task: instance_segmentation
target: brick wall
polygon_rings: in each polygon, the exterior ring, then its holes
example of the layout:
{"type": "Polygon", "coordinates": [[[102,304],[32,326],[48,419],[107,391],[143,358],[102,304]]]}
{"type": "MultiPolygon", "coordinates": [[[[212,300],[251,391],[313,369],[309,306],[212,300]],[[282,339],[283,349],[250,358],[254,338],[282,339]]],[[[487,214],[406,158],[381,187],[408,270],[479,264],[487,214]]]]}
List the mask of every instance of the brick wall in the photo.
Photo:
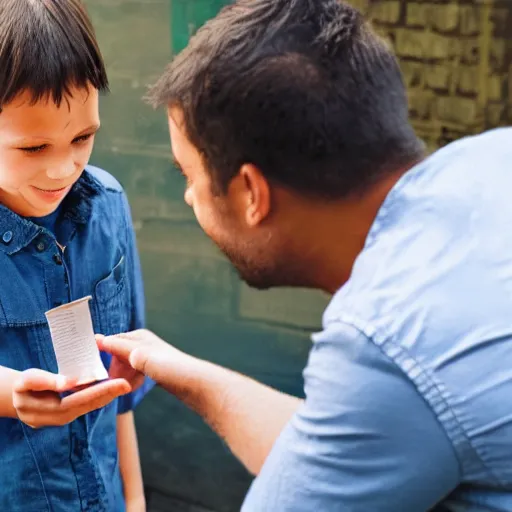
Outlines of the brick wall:
{"type": "Polygon", "coordinates": [[[409,90],[410,112],[416,130],[432,149],[464,135],[479,132],[492,127],[512,124],[512,2],[508,0],[478,0],[424,1],[400,0],[354,0],[351,2],[371,19],[375,27],[392,45],[400,60],[400,64],[409,90]]]}

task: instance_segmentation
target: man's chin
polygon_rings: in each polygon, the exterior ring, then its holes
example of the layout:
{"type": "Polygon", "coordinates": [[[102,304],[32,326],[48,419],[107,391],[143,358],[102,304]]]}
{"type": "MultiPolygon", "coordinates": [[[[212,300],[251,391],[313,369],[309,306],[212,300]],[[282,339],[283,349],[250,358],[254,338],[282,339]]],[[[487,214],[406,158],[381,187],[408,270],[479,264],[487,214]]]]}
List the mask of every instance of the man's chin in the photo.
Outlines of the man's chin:
{"type": "Polygon", "coordinates": [[[250,281],[246,279],[243,279],[246,284],[252,289],[254,289],[260,291],[265,291],[275,287],[279,285],[274,285],[257,281],[250,281]]]}
{"type": "Polygon", "coordinates": [[[244,272],[237,268],[236,269],[238,274],[241,280],[247,285],[251,288],[262,291],[270,289],[277,286],[274,282],[268,279],[268,277],[264,277],[260,274],[244,272]]]}
{"type": "Polygon", "coordinates": [[[283,276],[273,276],[269,274],[258,273],[254,272],[250,273],[241,271],[237,269],[238,274],[241,280],[251,288],[256,290],[263,291],[275,288],[286,287],[293,287],[300,286],[300,284],[283,279],[283,276]]]}

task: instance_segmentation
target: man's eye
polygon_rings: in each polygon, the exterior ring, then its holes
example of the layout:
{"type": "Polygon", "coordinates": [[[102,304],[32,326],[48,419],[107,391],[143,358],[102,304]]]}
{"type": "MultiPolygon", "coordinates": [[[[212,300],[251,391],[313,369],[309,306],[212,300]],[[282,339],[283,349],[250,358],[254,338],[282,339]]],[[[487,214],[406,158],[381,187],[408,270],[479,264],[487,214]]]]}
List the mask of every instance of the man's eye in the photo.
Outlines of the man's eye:
{"type": "Polygon", "coordinates": [[[48,146],[46,145],[42,145],[40,146],[27,147],[19,148],[19,149],[24,152],[27,153],[35,153],[40,152],[46,148],[48,146]]]}

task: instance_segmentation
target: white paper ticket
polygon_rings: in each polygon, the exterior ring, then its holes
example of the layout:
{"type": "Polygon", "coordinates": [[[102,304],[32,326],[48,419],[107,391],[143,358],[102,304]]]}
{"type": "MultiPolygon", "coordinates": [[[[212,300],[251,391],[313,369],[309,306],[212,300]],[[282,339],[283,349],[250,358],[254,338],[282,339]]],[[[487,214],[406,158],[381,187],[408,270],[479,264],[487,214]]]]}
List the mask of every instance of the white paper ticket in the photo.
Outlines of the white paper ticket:
{"type": "Polygon", "coordinates": [[[96,344],[89,307],[91,296],[60,306],[45,313],[50,329],[52,340],[60,374],[66,377],[78,380],[77,386],[108,378],[107,372],[102,362],[99,350],[96,344]]]}

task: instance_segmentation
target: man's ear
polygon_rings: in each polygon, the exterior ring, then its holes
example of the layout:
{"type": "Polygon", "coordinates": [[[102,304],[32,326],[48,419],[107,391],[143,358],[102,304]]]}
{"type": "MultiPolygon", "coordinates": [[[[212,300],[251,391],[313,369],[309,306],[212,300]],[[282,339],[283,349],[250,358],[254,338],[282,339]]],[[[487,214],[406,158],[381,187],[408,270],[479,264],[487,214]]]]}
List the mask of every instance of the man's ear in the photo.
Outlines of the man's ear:
{"type": "Polygon", "coordinates": [[[247,196],[246,221],[249,226],[255,226],[261,223],[269,215],[271,206],[271,195],[269,183],[258,168],[251,164],[246,164],[240,169],[240,174],[244,181],[247,196]]]}
{"type": "Polygon", "coordinates": [[[235,189],[238,197],[237,203],[247,225],[253,227],[259,224],[269,215],[271,206],[271,193],[269,183],[258,168],[251,164],[244,164],[240,169],[239,173],[232,182],[231,186],[235,189]]]}

